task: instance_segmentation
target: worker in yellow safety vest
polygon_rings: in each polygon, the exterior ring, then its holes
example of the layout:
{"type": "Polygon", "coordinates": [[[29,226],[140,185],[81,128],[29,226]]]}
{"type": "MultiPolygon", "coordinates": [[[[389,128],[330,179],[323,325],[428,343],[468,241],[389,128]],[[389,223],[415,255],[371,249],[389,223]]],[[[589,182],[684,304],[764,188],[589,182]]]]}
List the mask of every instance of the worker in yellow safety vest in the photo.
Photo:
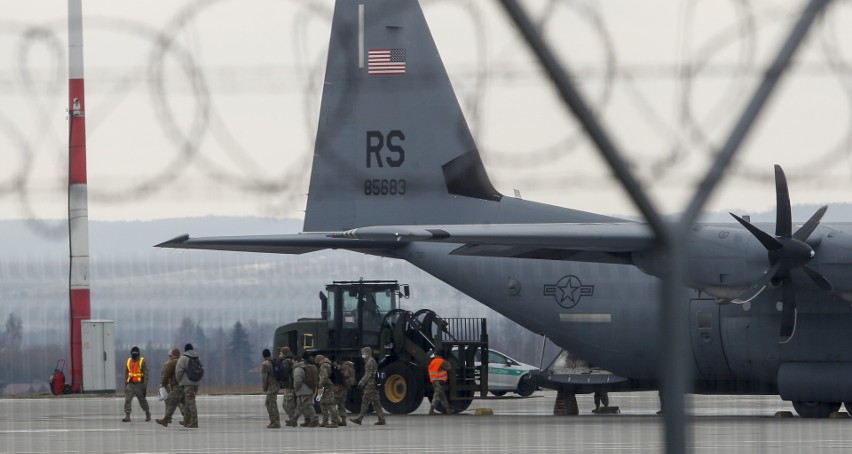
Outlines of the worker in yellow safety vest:
{"type": "Polygon", "coordinates": [[[439,353],[431,352],[432,359],[428,367],[429,378],[433,388],[433,396],[430,407],[429,414],[432,415],[436,414],[436,408],[438,408],[438,404],[442,405],[445,414],[450,415],[454,412],[450,406],[446,397],[445,391],[445,387],[448,381],[448,371],[450,367],[450,363],[444,360],[439,353]]]}
{"type": "Polygon", "coordinates": [[[131,350],[131,357],[126,360],[126,369],[125,401],[124,406],[125,416],[122,422],[130,422],[131,404],[133,398],[136,397],[140,405],[146,416],[145,422],[151,421],[151,418],[148,403],[146,399],[146,393],[148,378],[148,368],[144,358],[140,356],[140,349],[135,345],[131,350]]]}

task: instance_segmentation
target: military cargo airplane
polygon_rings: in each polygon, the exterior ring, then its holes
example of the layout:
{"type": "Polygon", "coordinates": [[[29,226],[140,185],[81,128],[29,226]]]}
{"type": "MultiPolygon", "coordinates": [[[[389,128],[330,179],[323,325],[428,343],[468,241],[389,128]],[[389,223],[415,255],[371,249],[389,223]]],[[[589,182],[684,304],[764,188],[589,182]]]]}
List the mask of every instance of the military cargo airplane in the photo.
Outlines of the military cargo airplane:
{"type": "MultiPolygon", "coordinates": [[[[502,195],[491,184],[417,0],[338,0],[334,11],[323,94],[304,225],[302,234],[193,238],[183,234],[157,247],[297,254],[332,248],[406,260],[532,331],[544,334],[559,346],[626,379],[629,389],[657,389],[659,378],[660,251],[647,224],[502,195]]],[[[688,243],[688,266],[679,299],[690,308],[682,326],[690,331],[693,377],[691,391],[697,393],[780,394],[804,417],[825,417],[852,399],[852,280],[846,280],[852,270],[852,237],[842,231],[848,226],[819,224],[826,207],[794,230],[786,179],[780,167],[776,166],[777,219],[774,236],[740,216],[729,224],[698,224],[692,228],[688,243]]]]}

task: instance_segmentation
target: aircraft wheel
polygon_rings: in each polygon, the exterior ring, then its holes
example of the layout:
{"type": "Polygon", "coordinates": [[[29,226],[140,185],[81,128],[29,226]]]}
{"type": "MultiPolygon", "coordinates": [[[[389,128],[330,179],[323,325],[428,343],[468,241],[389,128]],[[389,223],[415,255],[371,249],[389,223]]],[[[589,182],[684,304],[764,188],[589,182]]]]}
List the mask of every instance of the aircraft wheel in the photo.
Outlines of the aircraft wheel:
{"type": "Polygon", "coordinates": [[[530,376],[525,376],[519,381],[518,386],[516,393],[523,397],[527,397],[533,394],[536,389],[536,386],[530,376]]]}
{"type": "Polygon", "coordinates": [[[425,389],[423,374],[417,374],[412,367],[401,361],[396,361],[381,370],[385,378],[383,384],[380,388],[380,398],[383,408],[392,414],[408,414],[416,410],[423,401],[425,389]]]}
{"type": "Polygon", "coordinates": [[[503,396],[508,392],[506,391],[491,391],[492,394],[496,396],[503,396]]]}
{"type": "Polygon", "coordinates": [[[832,413],[839,410],[841,403],[837,402],[797,401],[793,401],[792,405],[801,418],[827,418],[832,413]]]}

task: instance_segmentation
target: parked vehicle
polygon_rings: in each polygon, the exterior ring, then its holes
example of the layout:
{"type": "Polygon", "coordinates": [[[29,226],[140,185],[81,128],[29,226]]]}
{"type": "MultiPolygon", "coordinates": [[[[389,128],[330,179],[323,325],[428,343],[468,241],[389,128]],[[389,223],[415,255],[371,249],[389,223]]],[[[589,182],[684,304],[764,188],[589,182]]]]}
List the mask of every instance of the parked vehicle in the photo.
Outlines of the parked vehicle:
{"type": "MultiPolygon", "coordinates": [[[[539,389],[532,379],[531,374],[540,370],[538,367],[519,362],[501,352],[488,349],[488,391],[497,396],[502,396],[510,392],[512,392],[524,397],[530,396],[535,391],[539,389]]],[[[475,360],[474,365],[478,368],[481,364],[481,349],[475,353],[475,360]]]]}

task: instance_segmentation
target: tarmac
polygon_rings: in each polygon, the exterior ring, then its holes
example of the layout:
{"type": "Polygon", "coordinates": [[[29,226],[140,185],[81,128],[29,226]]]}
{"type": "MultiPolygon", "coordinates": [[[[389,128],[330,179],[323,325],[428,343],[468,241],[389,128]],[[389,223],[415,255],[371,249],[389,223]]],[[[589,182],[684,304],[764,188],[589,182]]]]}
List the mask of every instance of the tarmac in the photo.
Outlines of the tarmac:
{"type": "MultiPolygon", "coordinates": [[[[578,395],[580,416],[553,416],[555,391],[539,391],[529,398],[508,398],[475,400],[468,411],[458,415],[428,415],[428,400],[411,415],[389,415],[385,426],[374,426],[374,415],[367,416],[362,426],[351,424],[337,429],[300,428],[265,429],[268,420],[262,395],[198,395],[199,429],[186,429],[175,423],[165,428],[153,422],[144,422],[144,414],[134,400],[130,423],[122,423],[123,396],[73,396],[0,399],[0,452],[17,453],[270,453],[274,452],[325,453],[428,453],[451,452],[479,453],[554,452],[629,452],[654,453],[664,451],[662,418],[656,414],[659,407],[656,392],[610,393],[610,405],[619,407],[622,413],[615,415],[594,415],[591,395],[578,395]],[[494,415],[475,415],[477,407],[491,409],[494,415]]],[[[852,445],[852,418],[829,419],[775,418],[776,411],[792,411],[792,406],[776,396],[689,396],[690,448],[695,452],[848,452],[852,445]]],[[[149,400],[154,418],[162,417],[165,405],[153,398],[149,400]]]]}

